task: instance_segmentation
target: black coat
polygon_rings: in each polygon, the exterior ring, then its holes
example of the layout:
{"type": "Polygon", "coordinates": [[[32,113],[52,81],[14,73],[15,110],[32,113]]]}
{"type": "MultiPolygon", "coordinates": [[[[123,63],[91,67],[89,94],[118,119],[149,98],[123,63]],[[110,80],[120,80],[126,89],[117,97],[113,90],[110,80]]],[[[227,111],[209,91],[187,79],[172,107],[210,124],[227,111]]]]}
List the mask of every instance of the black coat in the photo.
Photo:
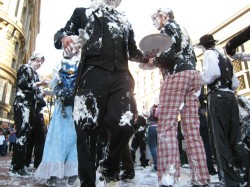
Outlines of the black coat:
{"type": "Polygon", "coordinates": [[[39,87],[35,87],[32,85],[36,82],[39,82],[40,80],[39,76],[36,71],[33,70],[28,64],[24,64],[19,68],[17,72],[16,89],[16,97],[14,103],[14,105],[16,105],[20,103],[22,103],[29,107],[30,107],[33,102],[34,105],[34,101],[42,97],[42,93],[40,88],[39,87]]]}
{"type": "MultiPolygon", "coordinates": [[[[79,66],[76,82],[76,87],[78,86],[79,80],[84,70],[84,62],[87,56],[93,56],[100,55],[102,47],[103,25],[103,20],[99,13],[99,9],[94,10],[83,8],[76,8],[73,13],[70,19],[66,24],[65,27],[56,32],[54,36],[54,44],[57,49],[61,49],[62,47],[61,38],[66,35],[79,35],[78,30],[81,28],[86,32],[89,37],[86,44],[82,48],[81,60],[79,66]]],[[[123,23],[123,27],[120,28],[123,30],[124,44],[124,48],[127,54],[127,64],[128,60],[140,62],[144,63],[145,61],[143,57],[142,53],[137,47],[136,42],[134,38],[134,33],[131,27],[131,25],[128,21],[123,23]]],[[[117,10],[113,10],[114,15],[123,16],[117,10]]]]}
{"type": "Polygon", "coordinates": [[[227,54],[233,56],[235,54],[236,50],[237,46],[238,47],[250,39],[250,26],[248,26],[239,33],[232,38],[228,41],[225,47],[226,49],[227,54]]]}
{"type": "Polygon", "coordinates": [[[168,74],[167,75],[176,73],[187,70],[195,70],[196,68],[196,58],[193,47],[191,41],[189,37],[174,20],[169,20],[160,31],[163,35],[165,34],[167,35],[174,40],[172,45],[170,49],[165,51],[160,54],[160,56],[155,58],[154,63],[155,65],[161,69],[164,75],[168,74]]]}

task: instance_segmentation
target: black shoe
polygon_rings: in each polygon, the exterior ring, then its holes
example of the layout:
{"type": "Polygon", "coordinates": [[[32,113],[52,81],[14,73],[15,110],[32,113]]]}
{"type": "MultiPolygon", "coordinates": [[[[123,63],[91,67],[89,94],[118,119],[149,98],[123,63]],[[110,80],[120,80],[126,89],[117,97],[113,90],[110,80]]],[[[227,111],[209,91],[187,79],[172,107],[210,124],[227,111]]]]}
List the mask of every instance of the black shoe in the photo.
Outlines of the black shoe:
{"type": "Polygon", "coordinates": [[[56,177],[49,177],[51,178],[47,180],[46,186],[52,187],[56,187],[57,180],[56,177]]]}
{"type": "Polygon", "coordinates": [[[157,169],[153,168],[149,170],[151,171],[149,172],[157,172],[157,169]]]}
{"type": "Polygon", "coordinates": [[[17,174],[12,165],[9,169],[9,172],[12,174],[17,174]]]}
{"type": "Polygon", "coordinates": [[[28,173],[24,168],[22,169],[20,169],[16,171],[16,175],[17,174],[21,176],[29,176],[32,174],[28,173]]]}
{"type": "Polygon", "coordinates": [[[102,176],[99,178],[103,178],[104,179],[106,183],[112,182],[116,182],[120,181],[119,174],[119,172],[117,171],[108,170],[104,169],[102,172],[102,176]]]}
{"type": "Polygon", "coordinates": [[[149,166],[149,162],[148,164],[149,160],[145,160],[147,161],[141,162],[141,166],[145,168],[147,166],[149,166]]]}
{"type": "Polygon", "coordinates": [[[174,187],[171,185],[162,185],[159,187],[174,187]]]}
{"type": "Polygon", "coordinates": [[[70,176],[68,179],[68,185],[72,185],[70,186],[75,185],[76,179],[77,181],[77,176],[70,176]]]}
{"type": "Polygon", "coordinates": [[[136,172],[132,171],[125,170],[123,174],[119,176],[121,177],[120,178],[122,181],[130,179],[128,180],[130,180],[134,179],[135,175],[135,173],[136,172]]]}
{"type": "Polygon", "coordinates": [[[207,184],[203,185],[192,185],[192,187],[209,187],[209,185],[207,184]]]}
{"type": "Polygon", "coordinates": [[[213,175],[212,176],[217,174],[219,173],[215,170],[211,171],[209,171],[209,175],[213,175]]]}

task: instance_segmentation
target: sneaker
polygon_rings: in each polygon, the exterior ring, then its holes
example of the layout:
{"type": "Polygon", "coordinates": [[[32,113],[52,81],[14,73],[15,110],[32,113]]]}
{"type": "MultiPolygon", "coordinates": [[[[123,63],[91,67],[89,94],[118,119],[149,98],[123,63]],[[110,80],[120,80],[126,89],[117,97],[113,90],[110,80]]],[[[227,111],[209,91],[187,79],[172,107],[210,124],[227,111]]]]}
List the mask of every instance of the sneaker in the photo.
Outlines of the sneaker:
{"type": "Polygon", "coordinates": [[[70,186],[77,185],[75,183],[77,179],[77,176],[70,176],[68,179],[68,185],[72,185],[70,186]]]}
{"type": "Polygon", "coordinates": [[[56,187],[57,180],[56,177],[49,177],[51,178],[47,180],[46,186],[52,187],[56,187]]]}
{"type": "Polygon", "coordinates": [[[123,174],[119,176],[121,177],[119,178],[123,181],[130,179],[128,180],[130,180],[134,179],[135,175],[135,173],[136,172],[132,171],[125,170],[123,174]]]}

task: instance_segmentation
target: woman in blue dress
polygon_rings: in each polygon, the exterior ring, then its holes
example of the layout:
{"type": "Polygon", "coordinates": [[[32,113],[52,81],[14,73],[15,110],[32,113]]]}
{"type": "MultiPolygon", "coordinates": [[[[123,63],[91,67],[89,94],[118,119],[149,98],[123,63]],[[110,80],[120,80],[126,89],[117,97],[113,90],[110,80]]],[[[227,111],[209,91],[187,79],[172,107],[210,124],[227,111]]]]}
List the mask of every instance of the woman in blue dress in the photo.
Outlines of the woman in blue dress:
{"type": "Polygon", "coordinates": [[[73,98],[72,94],[74,85],[78,63],[80,58],[78,53],[69,59],[63,58],[57,71],[53,72],[51,86],[56,97],[55,106],[50,124],[48,129],[42,161],[35,173],[35,179],[39,180],[46,179],[47,181],[47,186],[56,186],[57,180],[58,179],[68,178],[68,184],[71,185],[75,184],[78,174],[77,148],[76,147],[76,134],[72,112],[73,98]]]}

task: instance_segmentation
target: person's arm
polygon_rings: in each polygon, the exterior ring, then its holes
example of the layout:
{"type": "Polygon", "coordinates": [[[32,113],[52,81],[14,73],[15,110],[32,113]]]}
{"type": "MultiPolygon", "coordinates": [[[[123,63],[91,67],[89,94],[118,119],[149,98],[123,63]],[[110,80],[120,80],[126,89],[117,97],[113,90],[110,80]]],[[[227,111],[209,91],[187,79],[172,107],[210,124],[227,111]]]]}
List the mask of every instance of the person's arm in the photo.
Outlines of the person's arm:
{"type": "Polygon", "coordinates": [[[232,82],[232,87],[231,85],[232,89],[232,90],[236,90],[239,86],[239,82],[236,76],[235,77],[235,73],[233,73],[232,82]]]}
{"type": "MultiPolygon", "coordinates": [[[[132,61],[138,62],[141,63],[147,63],[148,61],[144,55],[143,55],[142,51],[139,50],[136,44],[134,32],[132,28],[129,29],[128,44],[129,60],[132,61]]],[[[131,27],[131,26],[132,25],[128,26],[131,27]]]]}
{"type": "Polygon", "coordinates": [[[159,116],[159,111],[158,106],[155,110],[154,117],[158,118],[159,116]]]}
{"type": "Polygon", "coordinates": [[[250,53],[248,53],[242,52],[244,53],[240,52],[236,52],[233,56],[229,56],[233,59],[236,60],[240,60],[241,61],[245,60],[249,61],[250,59],[250,53]]]}
{"type": "Polygon", "coordinates": [[[67,22],[64,28],[62,28],[55,33],[54,38],[54,45],[56,49],[60,49],[65,48],[74,44],[74,42],[72,38],[66,36],[75,35],[79,35],[78,29],[79,30],[82,26],[84,21],[88,21],[86,20],[84,20],[85,10],[87,9],[83,8],[76,8],[73,13],[71,17],[67,22]]]}
{"type": "Polygon", "coordinates": [[[237,46],[238,47],[249,40],[250,38],[250,25],[248,26],[239,33],[233,37],[227,42],[225,47],[227,54],[231,56],[235,55],[236,51],[237,46]]]}
{"type": "Polygon", "coordinates": [[[220,69],[219,66],[219,61],[218,54],[215,52],[211,50],[206,50],[208,51],[205,51],[203,59],[203,70],[201,74],[202,80],[203,85],[210,84],[216,79],[220,77],[221,75],[220,69]]]}

